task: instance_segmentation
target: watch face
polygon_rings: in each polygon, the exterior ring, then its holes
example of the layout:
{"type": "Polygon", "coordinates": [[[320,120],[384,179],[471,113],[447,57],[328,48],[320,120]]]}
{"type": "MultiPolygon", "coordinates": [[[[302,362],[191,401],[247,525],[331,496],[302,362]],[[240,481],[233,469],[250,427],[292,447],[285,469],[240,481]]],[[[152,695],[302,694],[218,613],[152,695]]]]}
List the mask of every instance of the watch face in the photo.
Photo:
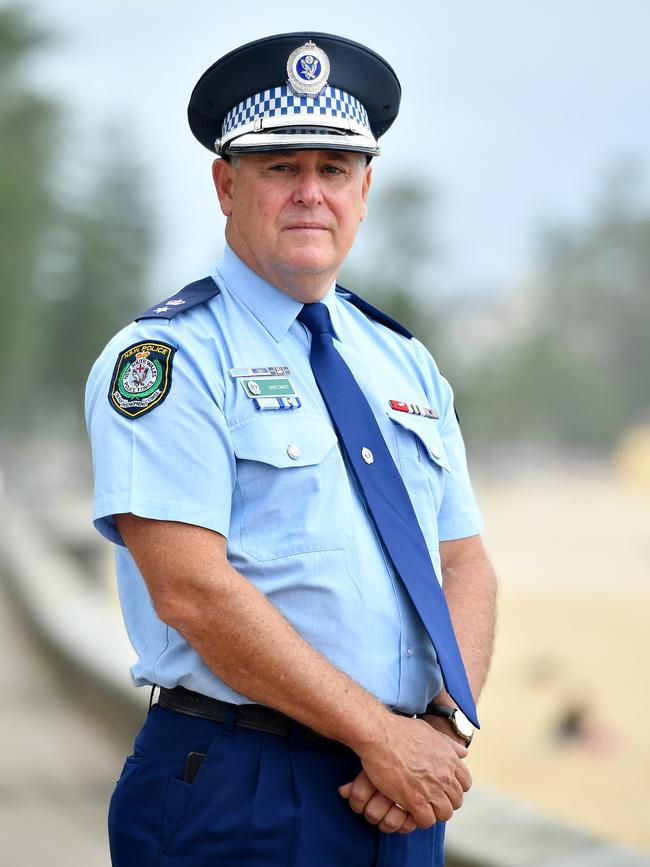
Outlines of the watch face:
{"type": "Polygon", "coordinates": [[[472,738],[474,731],[474,727],[461,710],[457,709],[454,715],[454,720],[457,728],[461,735],[468,738],[472,738]]]}

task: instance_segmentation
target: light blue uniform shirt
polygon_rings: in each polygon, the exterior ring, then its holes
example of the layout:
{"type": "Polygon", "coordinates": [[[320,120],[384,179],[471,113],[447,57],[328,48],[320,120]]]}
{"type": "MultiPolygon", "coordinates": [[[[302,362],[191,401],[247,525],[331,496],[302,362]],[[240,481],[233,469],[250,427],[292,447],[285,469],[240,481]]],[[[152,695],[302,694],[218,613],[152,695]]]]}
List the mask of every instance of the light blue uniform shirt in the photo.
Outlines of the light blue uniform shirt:
{"type": "MultiPolygon", "coordinates": [[[[112,339],[90,372],[86,396],[88,427],[92,444],[95,479],[94,524],[116,547],[118,586],[127,632],[139,659],[131,670],[136,686],[155,683],[169,688],[179,685],[230,702],[250,701],[214,675],[181,634],[158,619],[144,580],[116,529],[113,514],[131,512],[142,517],[201,525],[227,537],[229,561],[282,612],[298,632],[313,646],[387,706],[408,713],[420,712],[443,686],[434,648],[399,578],[393,572],[344,457],[309,364],[310,334],[295,318],[303,305],[254,274],[228,247],[211,274],[221,293],[169,319],[145,319],[127,326],[112,339]],[[171,389],[163,402],[138,418],[125,418],[112,407],[108,398],[115,362],[125,348],[143,341],[161,341],[176,348],[171,389]],[[302,406],[290,410],[260,411],[229,369],[285,366],[302,406]]],[[[336,333],[335,344],[367,397],[412,500],[440,581],[439,541],[466,537],[480,532],[481,521],[468,476],[464,448],[453,405],[452,390],[423,346],[370,318],[332,288],[325,299],[336,333]],[[436,410],[439,420],[392,409],[390,399],[436,410]]]]}

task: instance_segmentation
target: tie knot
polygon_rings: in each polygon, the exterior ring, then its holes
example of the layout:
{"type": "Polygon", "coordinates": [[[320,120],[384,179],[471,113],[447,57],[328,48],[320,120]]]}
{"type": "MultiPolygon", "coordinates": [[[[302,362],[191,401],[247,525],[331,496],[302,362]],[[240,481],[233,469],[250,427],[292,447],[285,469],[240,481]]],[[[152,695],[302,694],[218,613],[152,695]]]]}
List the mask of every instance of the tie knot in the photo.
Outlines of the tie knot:
{"type": "Polygon", "coordinates": [[[302,322],[312,334],[328,333],[332,335],[333,331],[329,311],[326,305],[320,302],[304,305],[297,317],[298,321],[302,322]]]}

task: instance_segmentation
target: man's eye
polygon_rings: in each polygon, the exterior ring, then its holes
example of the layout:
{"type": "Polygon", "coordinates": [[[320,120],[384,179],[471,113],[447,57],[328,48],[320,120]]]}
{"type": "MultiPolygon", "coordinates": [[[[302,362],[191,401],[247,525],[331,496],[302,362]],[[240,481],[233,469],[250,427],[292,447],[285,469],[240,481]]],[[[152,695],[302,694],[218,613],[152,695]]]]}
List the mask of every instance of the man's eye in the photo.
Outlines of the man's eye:
{"type": "Polygon", "coordinates": [[[329,174],[343,174],[343,170],[341,167],[334,165],[329,165],[324,167],[324,171],[329,174]]]}
{"type": "Polygon", "coordinates": [[[270,171],[278,173],[282,173],[287,172],[291,170],[291,166],[287,164],[275,164],[269,167],[270,171]]]}

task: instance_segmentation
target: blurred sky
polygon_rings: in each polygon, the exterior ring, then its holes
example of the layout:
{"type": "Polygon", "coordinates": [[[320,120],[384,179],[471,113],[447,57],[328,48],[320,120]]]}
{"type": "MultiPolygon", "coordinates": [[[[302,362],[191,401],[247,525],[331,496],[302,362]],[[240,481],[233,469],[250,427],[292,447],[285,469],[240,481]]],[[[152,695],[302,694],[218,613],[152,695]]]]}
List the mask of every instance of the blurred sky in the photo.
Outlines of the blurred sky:
{"type": "Polygon", "coordinates": [[[554,219],[585,215],[594,204],[602,177],[618,160],[633,156],[648,164],[650,75],[647,46],[650,29],[649,0],[473,0],[354,4],[347,0],[225,3],[190,0],[30,0],[36,19],[54,26],[66,37],[30,70],[40,86],[66,100],[73,110],[77,159],[88,160],[95,131],[120,128],[148,165],[150,195],[160,224],[162,245],[154,267],[155,295],[164,295],[196,276],[222,249],[222,224],[210,182],[210,154],[193,139],[186,124],[186,107],[191,90],[201,73],[221,55],[243,43],[276,32],[310,29],[342,34],[370,45],[394,66],[403,88],[402,110],[393,128],[382,138],[383,154],[375,163],[375,188],[400,172],[421,171],[424,182],[436,186],[442,197],[438,226],[446,257],[437,279],[450,291],[491,291],[508,287],[529,268],[536,228],[554,219]]]}

